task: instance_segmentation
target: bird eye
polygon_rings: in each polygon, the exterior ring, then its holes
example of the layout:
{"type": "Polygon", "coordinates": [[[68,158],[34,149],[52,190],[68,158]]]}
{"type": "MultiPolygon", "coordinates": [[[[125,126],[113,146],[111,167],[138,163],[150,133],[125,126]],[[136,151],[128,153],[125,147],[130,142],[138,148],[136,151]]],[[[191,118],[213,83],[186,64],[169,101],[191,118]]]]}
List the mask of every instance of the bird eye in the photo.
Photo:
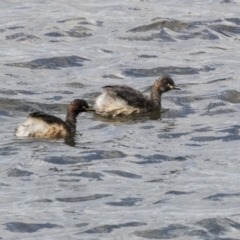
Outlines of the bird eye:
{"type": "Polygon", "coordinates": [[[173,89],[173,86],[169,83],[168,82],[168,87],[172,89],[173,89]]]}

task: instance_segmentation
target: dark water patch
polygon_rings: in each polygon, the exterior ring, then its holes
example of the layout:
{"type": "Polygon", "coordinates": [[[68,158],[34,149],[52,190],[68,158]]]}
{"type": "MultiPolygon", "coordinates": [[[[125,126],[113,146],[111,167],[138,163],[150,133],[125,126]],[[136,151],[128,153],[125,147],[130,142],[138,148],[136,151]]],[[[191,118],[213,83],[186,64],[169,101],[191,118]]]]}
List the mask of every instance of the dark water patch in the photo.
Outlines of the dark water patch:
{"type": "Polygon", "coordinates": [[[107,74],[102,76],[104,78],[118,79],[125,79],[123,78],[113,74],[107,74]]]}
{"type": "Polygon", "coordinates": [[[131,8],[133,7],[127,9],[135,11],[140,11],[142,9],[138,8],[131,8]]]}
{"type": "Polygon", "coordinates": [[[134,163],[139,164],[144,164],[159,163],[170,160],[170,157],[169,156],[157,154],[146,156],[138,154],[134,156],[136,157],[136,158],[140,160],[141,159],[145,159],[142,161],[137,161],[139,162],[134,161],[134,163]]]}
{"type": "Polygon", "coordinates": [[[156,136],[160,139],[164,138],[162,139],[168,139],[179,138],[186,135],[191,134],[187,132],[185,133],[167,133],[159,134],[156,136]]]}
{"type": "Polygon", "coordinates": [[[194,39],[211,40],[216,40],[220,38],[215,34],[214,34],[208,30],[206,29],[204,29],[204,30],[200,32],[196,32],[184,34],[181,35],[176,37],[177,39],[184,40],[194,39]]]}
{"type": "Polygon", "coordinates": [[[210,142],[219,140],[223,140],[224,137],[209,136],[203,136],[199,137],[194,137],[190,139],[191,141],[204,142],[210,142]]]}
{"type": "MultiPolygon", "coordinates": [[[[15,78],[20,78],[21,76],[14,74],[7,74],[7,73],[4,75],[15,78]]],[[[30,85],[28,83],[20,82],[16,84],[23,85],[30,85]]]]}
{"type": "Polygon", "coordinates": [[[207,132],[212,131],[212,128],[210,127],[202,127],[204,128],[194,129],[194,132],[207,132]]]}
{"type": "Polygon", "coordinates": [[[152,204],[163,204],[168,202],[169,198],[167,199],[162,199],[155,202],[152,204]]]}
{"type": "Polygon", "coordinates": [[[226,51],[228,49],[226,48],[214,46],[209,46],[208,48],[217,50],[226,51]]]}
{"type": "Polygon", "coordinates": [[[60,92],[58,93],[65,94],[69,95],[74,94],[73,92],[69,91],[64,90],[66,91],[55,91],[55,93],[60,92]]]}
{"type": "Polygon", "coordinates": [[[138,55],[138,58],[158,58],[158,56],[157,55],[153,55],[141,54],[143,55],[138,55]]]}
{"type": "Polygon", "coordinates": [[[153,129],[155,127],[153,126],[149,126],[151,125],[147,126],[142,126],[138,128],[141,129],[147,129],[145,130],[153,129]]]}
{"type": "Polygon", "coordinates": [[[207,52],[201,51],[192,53],[188,54],[190,55],[194,55],[192,56],[196,55],[205,54],[207,52]]]}
{"type": "Polygon", "coordinates": [[[100,49],[102,52],[107,53],[113,53],[115,52],[105,49],[100,49]]]}
{"type": "Polygon", "coordinates": [[[81,88],[85,87],[85,84],[84,84],[80,82],[72,82],[64,84],[68,87],[77,88],[81,88]]]}
{"type": "Polygon", "coordinates": [[[163,29],[159,32],[161,33],[156,34],[152,34],[151,36],[152,40],[157,39],[158,39],[162,42],[176,42],[176,40],[168,33],[163,29]]]}
{"type": "Polygon", "coordinates": [[[32,95],[39,94],[31,91],[23,90],[10,90],[0,89],[0,94],[9,95],[13,96],[14,95],[18,95],[19,93],[25,95],[32,95]]]}
{"type": "Polygon", "coordinates": [[[79,24],[86,25],[92,25],[100,27],[103,26],[104,22],[102,21],[95,21],[94,23],[92,22],[86,21],[82,21],[80,22],[79,23],[79,24]]]}
{"type": "Polygon", "coordinates": [[[76,224],[75,227],[80,228],[84,227],[90,224],[88,223],[78,223],[80,224],[76,224]]]}
{"type": "Polygon", "coordinates": [[[98,150],[94,151],[87,151],[81,152],[82,154],[91,153],[88,155],[83,157],[85,161],[90,161],[97,160],[108,159],[121,158],[125,158],[126,156],[127,155],[123,153],[123,152],[114,150],[112,151],[105,151],[101,150],[98,150]]]}
{"type": "Polygon", "coordinates": [[[70,166],[72,169],[72,171],[82,171],[82,170],[87,168],[88,167],[92,166],[92,164],[90,163],[82,163],[84,164],[79,164],[70,166]]]}
{"type": "Polygon", "coordinates": [[[65,42],[67,41],[54,40],[49,40],[50,43],[65,42]]]}
{"type": "Polygon", "coordinates": [[[90,201],[99,199],[104,198],[111,196],[113,195],[107,194],[96,194],[94,195],[87,196],[81,197],[74,197],[60,198],[56,198],[57,201],[64,202],[77,202],[90,201]]]}
{"type": "Polygon", "coordinates": [[[227,105],[223,102],[213,102],[209,103],[206,109],[209,110],[219,107],[225,106],[227,105]]]}
{"type": "Polygon", "coordinates": [[[14,40],[16,39],[18,41],[35,40],[39,39],[39,38],[32,35],[27,34],[23,33],[16,33],[11,35],[6,36],[6,39],[9,40],[14,40]]]}
{"type": "Polygon", "coordinates": [[[231,135],[223,136],[218,136],[220,137],[212,136],[208,136],[194,137],[190,139],[191,141],[204,142],[208,142],[222,140],[220,141],[226,142],[240,140],[240,136],[238,132],[238,129],[233,129],[235,130],[231,130],[234,132],[229,134],[231,135]]]}
{"type": "Polygon", "coordinates": [[[162,179],[155,179],[147,181],[145,182],[153,183],[164,182],[164,179],[160,178],[162,179]]]}
{"type": "Polygon", "coordinates": [[[89,130],[94,130],[103,129],[109,126],[106,124],[99,124],[93,127],[90,127],[89,130]]]}
{"type": "Polygon", "coordinates": [[[4,187],[7,186],[5,187],[11,186],[9,184],[1,183],[0,182],[0,187],[4,187]]]}
{"type": "MultiPolygon", "coordinates": [[[[217,30],[213,27],[216,26],[217,25],[211,25],[214,26],[208,30],[210,24],[215,23],[222,22],[222,20],[218,20],[213,22],[190,22],[190,23],[178,21],[179,20],[168,20],[170,19],[165,20],[161,19],[161,20],[156,22],[134,28],[126,32],[131,32],[135,33],[152,31],[160,30],[160,33],[155,34],[151,34],[151,35],[146,37],[142,37],[142,40],[153,40],[157,38],[161,39],[164,42],[172,42],[176,41],[172,36],[165,31],[165,29],[168,29],[175,32],[180,33],[180,35],[174,37],[181,40],[196,39],[211,40],[215,40],[220,38],[215,34],[211,31],[215,31],[217,30]],[[199,29],[200,28],[198,27],[203,25],[207,26],[203,30],[199,29]]],[[[129,40],[133,40],[134,36],[127,39],[129,40]]],[[[138,36],[136,40],[140,40],[138,36]]],[[[155,22],[158,19],[154,19],[155,22]]]]}
{"type": "Polygon", "coordinates": [[[50,98],[45,98],[45,100],[52,100],[59,101],[63,99],[63,97],[61,96],[54,96],[50,98]]]}
{"type": "MultiPolygon", "coordinates": [[[[223,0],[219,3],[224,4],[235,4],[235,2],[230,0],[223,0]]],[[[230,238],[229,240],[231,240],[230,238]]],[[[226,240],[227,240],[227,239],[226,238],[226,240]]]]}
{"type": "Polygon", "coordinates": [[[60,179],[57,181],[62,182],[79,182],[82,180],[78,179],[60,179]]]}
{"type": "Polygon", "coordinates": [[[135,234],[136,236],[151,239],[168,239],[177,238],[185,236],[189,228],[183,225],[179,224],[172,224],[168,226],[163,228],[157,229],[146,230],[140,231],[136,231],[135,234]]]}
{"type": "Polygon", "coordinates": [[[82,157],[78,156],[80,157],[75,157],[63,156],[59,157],[55,156],[48,156],[44,158],[44,161],[49,163],[63,165],[74,164],[84,161],[82,157]]]}
{"type": "Polygon", "coordinates": [[[127,178],[137,179],[142,178],[142,176],[128,172],[117,170],[105,170],[102,172],[104,172],[115,175],[127,178]]]}
{"type": "Polygon", "coordinates": [[[227,232],[233,231],[233,229],[236,231],[240,230],[240,224],[231,220],[227,218],[210,218],[208,219],[202,220],[196,223],[196,225],[198,225],[205,229],[210,233],[216,235],[224,234],[227,232]]]}
{"type": "Polygon", "coordinates": [[[92,228],[86,231],[82,232],[83,233],[93,234],[98,233],[109,233],[113,231],[114,229],[118,229],[124,227],[136,227],[146,225],[146,223],[138,222],[128,222],[130,223],[118,224],[107,225],[103,225],[96,227],[92,228]]]}
{"type": "Polygon", "coordinates": [[[240,25],[240,18],[227,18],[224,20],[226,20],[230,22],[235,23],[235,24],[240,25]]]}
{"type": "Polygon", "coordinates": [[[78,24],[85,25],[91,25],[98,26],[102,26],[104,22],[102,21],[97,21],[99,20],[92,22],[94,21],[89,21],[85,18],[84,17],[80,17],[78,18],[74,18],[58,21],[56,22],[59,23],[64,23],[72,21],[78,21],[78,24]]]}
{"type": "Polygon", "coordinates": [[[29,203],[51,203],[54,201],[50,199],[38,199],[40,200],[36,200],[28,202],[29,203]]]}
{"type": "Polygon", "coordinates": [[[240,103],[240,92],[239,92],[235,90],[233,90],[225,92],[219,96],[222,99],[228,102],[233,103],[240,103]]]}
{"type": "MultiPolygon", "coordinates": [[[[215,240],[215,238],[211,238],[207,232],[203,230],[201,230],[197,229],[199,230],[195,230],[189,231],[190,232],[186,235],[189,236],[197,236],[203,238],[204,240],[208,240],[213,239],[215,240]]],[[[218,240],[223,240],[222,238],[220,239],[219,237],[218,240]]]]}
{"type": "Polygon", "coordinates": [[[185,161],[190,158],[191,159],[195,157],[193,156],[180,156],[172,158],[171,157],[171,161],[185,161]]]}
{"type": "Polygon", "coordinates": [[[82,62],[87,61],[91,61],[88,59],[72,55],[74,56],[68,56],[58,57],[46,58],[38,59],[28,62],[22,63],[18,63],[4,64],[7,66],[15,67],[19,67],[33,69],[51,69],[58,70],[62,68],[75,67],[79,67],[83,66],[82,62]]]}
{"type": "Polygon", "coordinates": [[[160,67],[149,69],[129,69],[123,70],[123,74],[127,76],[134,77],[148,77],[153,76],[158,77],[162,75],[176,74],[177,75],[188,75],[199,74],[199,72],[207,72],[215,70],[216,69],[208,66],[199,69],[188,67],[179,67],[171,66],[169,67],[160,67]]]}
{"type": "Polygon", "coordinates": [[[128,197],[130,198],[124,198],[120,200],[122,201],[118,202],[108,202],[104,204],[106,204],[112,206],[127,207],[135,206],[135,202],[136,203],[143,200],[142,198],[132,198],[128,197]]]}
{"type": "Polygon", "coordinates": [[[6,231],[7,230],[11,232],[27,233],[31,233],[36,232],[42,229],[62,228],[62,226],[54,224],[48,223],[43,223],[45,224],[40,223],[36,223],[34,224],[30,223],[16,222],[10,222],[3,225],[7,226],[6,227],[6,231]]]}
{"type": "Polygon", "coordinates": [[[177,195],[188,195],[194,193],[193,191],[189,192],[179,191],[169,191],[164,194],[177,195]]]}
{"type": "Polygon", "coordinates": [[[124,37],[120,37],[118,38],[122,40],[135,41],[152,41],[156,39],[157,39],[162,42],[176,42],[176,40],[175,40],[167,33],[163,30],[160,31],[162,32],[155,34],[151,34],[148,36],[136,36],[124,37]]]}
{"type": "MultiPolygon", "coordinates": [[[[7,146],[5,147],[1,147],[0,150],[0,156],[5,156],[18,154],[18,153],[20,149],[15,147],[7,146]]],[[[0,115],[1,113],[3,111],[0,111],[0,115]]]]}
{"type": "Polygon", "coordinates": [[[104,175],[100,173],[96,172],[83,172],[79,174],[71,173],[72,174],[67,174],[67,176],[80,177],[88,178],[90,179],[94,179],[100,181],[102,181],[102,178],[100,177],[104,177],[104,175]]]}
{"type": "Polygon", "coordinates": [[[227,142],[240,140],[240,136],[236,134],[232,134],[234,135],[229,135],[224,137],[223,140],[223,142],[227,142]]]}
{"type": "Polygon", "coordinates": [[[186,146],[197,147],[203,146],[204,145],[198,144],[185,144],[186,146]]]}
{"type": "Polygon", "coordinates": [[[38,93],[30,91],[24,90],[16,90],[17,95],[18,94],[21,93],[19,94],[29,95],[33,95],[38,94],[38,93]]]}
{"type": "Polygon", "coordinates": [[[145,25],[140,26],[132,29],[127,31],[130,32],[143,32],[159,30],[163,28],[167,28],[173,31],[178,32],[182,30],[190,29],[188,28],[192,27],[192,25],[188,23],[183,22],[176,20],[168,20],[170,19],[164,20],[163,18],[163,20],[152,23],[145,25]]]}
{"type": "Polygon", "coordinates": [[[24,36],[25,36],[25,33],[17,33],[10,35],[6,36],[6,39],[11,40],[24,36]]]}
{"type": "Polygon", "coordinates": [[[232,135],[239,135],[240,125],[234,125],[229,128],[218,131],[219,132],[226,132],[232,135]]]}
{"type": "Polygon", "coordinates": [[[28,171],[21,170],[14,168],[15,169],[10,169],[12,170],[8,171],[8,176],[11,177],[24,177],[33,175],[33,173],[28,171]]]}
{"type": "Polygon", "coordinates": [[[12,30],[26,28],[23,26],[16,26],[12,27],[8,27],[7,29],[12,30]]]}
{"type": "Polygon", "coordinates": [[[89,37],[93,35],[93,34],[88,32],[88,31],[92,31],[91,30],[82,26],[76,26],[71,29],[67,31],[62,31],[58,32],[58,31],[53,32],[49,32],[45,34],[45,36],[52,37],[64,37],[68,36],[69,37],[80,38],[89,37]]]}
{"type": "Polygon", "coordinates": [[[216,115],[227,114],[236,112],[235,110],[231,109],[220,109],[218,110],[212,111],[208,111],[201,114],[200,116],[212,116],[216,115]]]}
{"type": "Polygon", "coordinates": [[[73,21],[85,20],[87,19],[83,17],[79,17],[77,18],[73,18],[62,20],[56,22],[58,23],[63,23],[73,21]]]}
{"type": "Polygon", "coordinates": [[[138,159],[145,159],[142,161],[137,161],[139,162],[133,161],[131,161],[137,164],[146,164],[161,163],[167,161],[186,161],[189,157],[190,156],[185,157],[183,156],[175,157],[173,158],[165,155],[155,154],[147,156],[142,155],[138,154],[134,156],[138,159]]]}
{"type": "Polygon", "coordinates": [[[75,26],[75,27],[68,31],[66,31],[66,35],[70,37],[79,38],[81,38],[93,36],[93,34],[88,32],[88,31],[92,31],[90,29],[80,26],[75,26]]]}
{"type": "Polygon", "coordinates": [[[234,197],[239,197],[240,195],[240,193],[229,194],[225,193],[220,193],[213,195],[203,198],[203,200],[208,200],[217,201],[221,201],[225,198],[234,197]]]}
{"type": "Polygon", "coordinates": [[[217,24],[219,25],[215,25],[209,26],[210,30],[211,28],[212,30],[222,34],[223,35],[229,37],[230,37],[232,36],[228,34],[230,33],[231,34],[239,34],[240,32],[240,27],[236,26],[225,25],[223,24],[217,24]]]}
{"type": "Polygon", "coordinates": [[[63,37],[66,35],[62,33],[64,32],[48,32],[50,33],[46,33],[45,36],[54,37],[63,37]]]}

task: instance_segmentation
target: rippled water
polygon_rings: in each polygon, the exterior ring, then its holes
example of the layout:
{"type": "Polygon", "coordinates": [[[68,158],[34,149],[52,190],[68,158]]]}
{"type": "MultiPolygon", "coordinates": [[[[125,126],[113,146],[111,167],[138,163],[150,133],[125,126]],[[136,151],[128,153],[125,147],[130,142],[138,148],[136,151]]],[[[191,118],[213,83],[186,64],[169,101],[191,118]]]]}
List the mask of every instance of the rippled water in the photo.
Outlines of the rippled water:
{"type": "Polygon", "coordinates": [[[1,141],[0,145],[1,165],[1,201],[0,238],[5,239],[195,239],[240,239],[240,209],[239,196],[240,166],[239,162],[240,96],[239,66],[240,34],[239,1],[228,0],[202,1],[143,1],[95,1],[36,1],[2,0],[0,4],[1,23],[0,32],[0,72],[1,76],[0,99],[1,141]],[[110,84],[127,84],[149,95],[149,89],[157,77],[164,74],[170,75],[182,90],[164,94],[162,102],[167,111],[162,114],[154,113],[139,117],[119,119],[105,119],[90,113],[84,113],[79,116],[75,141],[70,143],[59,140],[53,141],[17,138],[13,136],[15,127],[25,120],[30,111],[41,110],[64,118],[67,105],[75,98],[84,98],[92,105],[102,86],[110,84]]]}

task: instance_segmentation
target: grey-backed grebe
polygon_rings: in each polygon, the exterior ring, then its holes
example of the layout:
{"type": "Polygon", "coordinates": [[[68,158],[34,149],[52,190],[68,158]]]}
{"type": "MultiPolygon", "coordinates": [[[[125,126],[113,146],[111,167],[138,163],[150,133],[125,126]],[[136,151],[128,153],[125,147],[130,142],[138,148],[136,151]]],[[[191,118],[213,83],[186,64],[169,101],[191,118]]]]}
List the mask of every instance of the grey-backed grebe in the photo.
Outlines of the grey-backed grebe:
{"type": "Polygon", "coordinates": [[[86,101],[81,99],[76,99],[69,104],[67,111],[66,120],[64,121],[58,117],[47,114],[43,112],[36,112],[30,113],[27,119],[23,124],[16,128],[15,135],[17,136],[26,137],[49,138],[47,139],[63,138],[75,135],[76,129],[76,118],[79,113],[83,112],[88,111],[89,107],[86,101]]]}
{"type": "Polygon", "coordinates": [[[181,90],[175,84],[173,80],[169,76],[164,76],[157,79],[152,87],[150,98],[144,95],[140,92],[128,86],[122,85],[117,85],[107,86],[103,87],[103,92],[96,100],[94,107],[95,111],[99,114],[104,116],[108,116],[127,115],[139,113],[144,113],[161,109],[161,97],[163,93],[171,90],[176,89],[181,90]]]}

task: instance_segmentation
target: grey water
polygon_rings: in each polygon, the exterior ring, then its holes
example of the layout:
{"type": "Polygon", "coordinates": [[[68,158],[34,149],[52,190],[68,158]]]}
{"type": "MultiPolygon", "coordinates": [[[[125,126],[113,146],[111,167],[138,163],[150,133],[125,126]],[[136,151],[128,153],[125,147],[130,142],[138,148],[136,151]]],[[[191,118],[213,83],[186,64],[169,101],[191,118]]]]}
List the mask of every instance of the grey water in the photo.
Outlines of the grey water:
{"type": "Polygon", "coordinates": [[[1,135],[0,148],[0,239],[194,239],[212,240],[223,239],[240,239],[240,156],[240,67],[240,2],[236,0],[217,0],[203,1],[171,0],[167,1],[147,0],[118,1],[102,0],[77,1],[35,0],[28,1],[12,0],[1,0],[0,5],[0,131],[1,135]],[[171,91],[163,95],[162,104],[167,111],[132,118],[110,119],[102,118],[92,113],[83,113],[78,118],[77,132],[74,141],[70,143],[63,140],[45,140],[14,137],[14,129],[26,119],[29,112],[39,110],[64,118],[68,104],[75,98],[82,98],[93,104],[95,99],[101,92],[101,87],[110,84],[123,84],[131,86],[148,95],[151,84],[161,75],[170,75],[182,91],[171,91]]]}

